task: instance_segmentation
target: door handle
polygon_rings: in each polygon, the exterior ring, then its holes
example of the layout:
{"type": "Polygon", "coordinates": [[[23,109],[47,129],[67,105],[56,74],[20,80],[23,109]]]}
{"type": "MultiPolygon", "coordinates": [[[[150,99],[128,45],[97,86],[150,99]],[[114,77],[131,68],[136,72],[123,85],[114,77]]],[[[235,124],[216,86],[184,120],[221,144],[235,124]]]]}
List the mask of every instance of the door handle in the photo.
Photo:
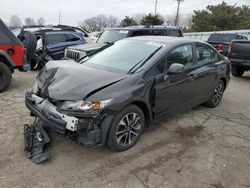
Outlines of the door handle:
{"type": "Polygon", "coordinates": [[[223,64],[225,62],[222,61],[218,61],[220,62],[216,62],[215,65],[215,66],[219,66],[223,64]]]}
{"type": "Polygon", "coordinates": [[[164,80],[166,80],[169,76],[170,75],[164,75],[164,80]]]}
{"type": "Polygon", "coordinates": [[[190,80],[194,80],[197,76],[197,74],[190,74],[189,77],[190,80]]]}

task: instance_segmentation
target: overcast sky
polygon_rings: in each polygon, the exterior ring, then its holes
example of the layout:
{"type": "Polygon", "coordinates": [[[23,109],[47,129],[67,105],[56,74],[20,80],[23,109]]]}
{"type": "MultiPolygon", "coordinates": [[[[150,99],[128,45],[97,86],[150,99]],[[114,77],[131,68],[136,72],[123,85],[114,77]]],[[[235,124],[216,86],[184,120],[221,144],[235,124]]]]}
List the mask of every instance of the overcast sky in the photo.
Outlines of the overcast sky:
{"type": "MultiPolygon", "coordinates": [[[[68,24],[77,25],[79,21],[83,20],[88,17],[94,16],[98,14],[105,14],[109,15],[111,14],[121,19],[126,15],[132,16],[139,13],[147,13],[154,12],[154,8],[155,0],[1,0],[0,14],[0,18],[7,22],[9,21],[9,17],[13,14],[17,15],[23,20],[27,17],[31,17],[35,19],[35,20],[39,17],[44,17],[47,23],[54,24],[58,24],[58,15],[60,10],[62,15],[61,19],[63,24],[68,24]]],[[[185,0],[181,5],[180,12],[181,10],[181,14],[190,14],[194,10],[204,9],[207,5],[211,5],[218,4],[222,2],[221,0],[185,0]]],[[[163,15],[168,15],[175,14],[176,10],[177,4],[174,0],[158,0],[158,13],[161,13],[163,15]]],[[[229,4],[234,4],[241,5],[243,4],[250,5],[250,0],[224,0],[229,4]]]]}

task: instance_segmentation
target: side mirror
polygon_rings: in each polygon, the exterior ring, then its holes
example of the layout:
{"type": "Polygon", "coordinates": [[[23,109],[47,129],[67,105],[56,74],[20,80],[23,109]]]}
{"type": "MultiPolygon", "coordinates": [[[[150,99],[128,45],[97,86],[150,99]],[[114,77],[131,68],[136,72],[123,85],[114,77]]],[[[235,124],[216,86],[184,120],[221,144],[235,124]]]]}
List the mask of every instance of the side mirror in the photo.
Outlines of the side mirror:
{"type": "Polygon", "coordinates": [[[178,74],[182,73],[184,70],[184,65],[177,63],[173,63],[169,68],[168,73],[169,75],[178,74]]]}

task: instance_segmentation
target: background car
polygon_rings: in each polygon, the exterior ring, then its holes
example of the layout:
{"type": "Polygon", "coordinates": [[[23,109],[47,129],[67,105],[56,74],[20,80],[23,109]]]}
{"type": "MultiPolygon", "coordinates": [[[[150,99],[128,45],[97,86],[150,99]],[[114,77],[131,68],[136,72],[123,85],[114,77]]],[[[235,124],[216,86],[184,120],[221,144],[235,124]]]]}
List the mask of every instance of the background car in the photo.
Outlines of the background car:
{"type": "Polygon", "coordinates": [[[131,27],[120,28],[116,28],[108,29],[103,32],[98,39],[95,44],[78,45],[66,48],[65,53],[65,58],[68,59],[72,59],[76,61],[77,61],[84,56],[89,53],[99,49],[105,46],[106,45],[114,42],[124,38],[131,37],[139,36],[152,35],[159,36],[157,35],[164,36],[168,36],[183,37],[183,33],[181,29],[182,28],[170,26],[129,26],[131,27]]]}
{"type": "Polygon", "coordinates": [[[250,40],[233,40],[230,44],[229,50],[228,57],[230,61],[232,66],[231,71],[233,76],[240,77],[244,74],[245,71],[249,71],[250,69],[250,40]]]}
{"type": "Polygon", "coordinates": [[[226,56],[228,55],[229,46],[231,41],[235,39],[242,40],[247,40],[247,37],[240,35],[236,33],[214,33],[210,35],[207,41],[207,42],[213,46],[221,53],[226,56]]]}
{"type": "Polygon", "coordinates": [[[12,31],[22,42],[24,37],[30,43],[24,43],[25,47],[29,49],[27,55],[27,60],[29,61],[32,70],[36,69],[40,69],[50,60],[58,60],[64,58],[64,51],[66,47],[73,45],[80,44],[84,44],[91,40],[88,34],[83,30],[77,27],[73,27],[64,25],[50,26],[40,26],[34,25],[36,26],[25,26],[21,28],[17,28],[12,31]]]}

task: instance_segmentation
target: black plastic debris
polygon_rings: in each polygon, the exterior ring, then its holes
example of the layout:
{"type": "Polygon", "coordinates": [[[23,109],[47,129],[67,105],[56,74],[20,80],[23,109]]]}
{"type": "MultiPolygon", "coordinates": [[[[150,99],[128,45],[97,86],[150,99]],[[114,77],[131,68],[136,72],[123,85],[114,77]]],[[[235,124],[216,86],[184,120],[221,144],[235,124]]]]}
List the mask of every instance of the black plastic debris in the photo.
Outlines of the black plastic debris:
{"type": "Polygon", "coordinates": [[[33,162],[37,164],[41,163],[50,159],[51,155],[49,151],[46,151],[45,147],[50,141],[50,139],[48,135],[44,129],[37,123],[35,123],[31,126],[30,126],[26,124],[24,126],[24,136],[25,150],[26,150],[28,154],[28,158],[32,160],[33,162]]]}

